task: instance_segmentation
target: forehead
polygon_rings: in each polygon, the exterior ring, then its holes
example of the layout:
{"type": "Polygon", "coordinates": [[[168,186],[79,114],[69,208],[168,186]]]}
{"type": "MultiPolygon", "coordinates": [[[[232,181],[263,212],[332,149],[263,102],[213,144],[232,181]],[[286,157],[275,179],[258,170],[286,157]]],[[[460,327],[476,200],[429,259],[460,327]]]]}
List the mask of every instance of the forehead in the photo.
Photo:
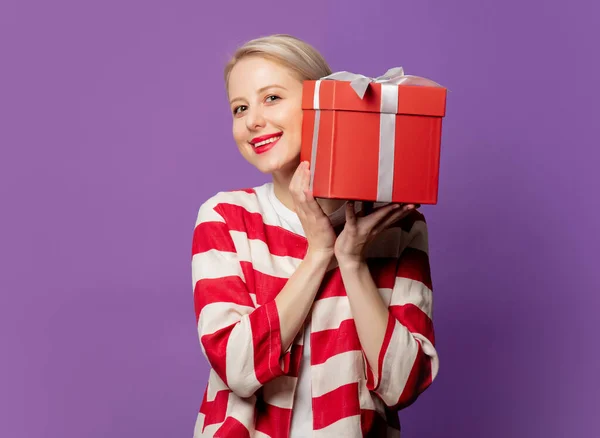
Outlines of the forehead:
{"type": "Polygon", "coordinates": [[[228,91],[230,96],[242,96],[255,93],[261,88],[272,85],[279,85],[289,89],[294,87],[301,86],[301,81],[298,80],[288,68],[276,62],[257,56],[249,56],[238,61],[233,68],[229,76],[228,91]]]}

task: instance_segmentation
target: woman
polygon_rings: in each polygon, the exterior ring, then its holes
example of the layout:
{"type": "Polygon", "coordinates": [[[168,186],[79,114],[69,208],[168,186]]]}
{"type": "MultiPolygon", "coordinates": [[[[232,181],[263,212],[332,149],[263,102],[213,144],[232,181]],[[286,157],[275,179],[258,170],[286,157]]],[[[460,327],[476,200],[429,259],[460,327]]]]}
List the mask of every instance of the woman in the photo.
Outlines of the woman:
{"type": "Polygon", "coordinates": [[[414,205],[383,205],[364,215],[360,203],[313,198],[309,189],[310,170],[307,163],[300,163],[302,80],[315,80],[331,73],[327,63],[312,46],[285,34],[252,40],[237,51],[225,69],[225,83],[233,118],[233,136],[241,154],[251,165],[273,177],[271,182],[255,188],[217,193],[200,207],[193,235],[192,264],[195,307],[202,350],[212,368],[193,437],[325,437],[400,436],[397,411],[413,402],[431,383],[437,374],[438,362],[431,319],[432,301],[425,221],[414,205]]]}

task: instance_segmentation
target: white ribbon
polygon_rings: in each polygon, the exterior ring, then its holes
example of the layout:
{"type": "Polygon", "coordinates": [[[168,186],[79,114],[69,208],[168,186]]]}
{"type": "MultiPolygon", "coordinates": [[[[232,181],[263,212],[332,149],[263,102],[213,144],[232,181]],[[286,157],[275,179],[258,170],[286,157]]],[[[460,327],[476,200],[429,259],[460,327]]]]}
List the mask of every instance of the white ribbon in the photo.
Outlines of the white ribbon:
{"type": "Polygon", "coordinates": [[[314,180],[320,117],[319,99],[320,95],[320,84],[322,80],[329,80],[348,81],[361,100],[371,83],[380,83],[382,92],[381,100],[380,133],[378,169],[377,202],[391,202],[392,196],[394,169],[395,129],[395,120],[398,107],[398,85],[402,84],[440,86],[434,82],[427,79],[409,75],[405,75],[402,67],[395,67],[390,69],[383,75],[376,78],[370,78],[363,75],[342,71],[324,77],[316,81],[313,101],[315,114],[311,159],[311,172],[310,187],[312,191],[314,180]]]}

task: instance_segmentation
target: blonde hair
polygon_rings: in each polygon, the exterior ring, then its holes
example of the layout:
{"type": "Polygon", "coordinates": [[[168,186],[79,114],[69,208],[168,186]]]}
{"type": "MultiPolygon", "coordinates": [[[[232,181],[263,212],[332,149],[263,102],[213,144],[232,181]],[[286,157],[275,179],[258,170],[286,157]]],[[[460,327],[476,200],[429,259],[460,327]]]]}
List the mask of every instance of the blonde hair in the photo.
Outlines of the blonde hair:
{"type": "Polygon", "coordinates": [[[236,50],[232,57],[226,65],[224,71],[225,85],[227,89],[230,74],[234,66],[242,59],[249,56],[259,56],[276,62],[290,69],[300,81],[309,80],[316,80],[332,73],[329,66],[321,54],[312,46],[304,41],[290,35],[284,34],[277,34],[268,36],[257,38],[247,42],[236,50]]]}

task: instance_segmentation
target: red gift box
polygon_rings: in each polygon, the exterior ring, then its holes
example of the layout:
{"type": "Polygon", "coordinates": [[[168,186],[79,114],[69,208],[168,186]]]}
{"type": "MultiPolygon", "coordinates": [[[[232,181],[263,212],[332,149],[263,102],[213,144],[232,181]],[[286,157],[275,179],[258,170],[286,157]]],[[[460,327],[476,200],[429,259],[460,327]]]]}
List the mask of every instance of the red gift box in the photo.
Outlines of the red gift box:
{"type": "Polygon", "coordinates": [[[364,201],[433,204],[437,204],[442,123],[446,104],[446,89],[426,79],[413,76],[404,76],[402,68],[395,68],[376,80],[344,72],[336,73],[317,81],[305,81],[303,87],[303,114],[301,160],[311,162],[311,188],[315,197],[364,201]],[[426,85],[407,85],[416,83],[426,85]]]}

